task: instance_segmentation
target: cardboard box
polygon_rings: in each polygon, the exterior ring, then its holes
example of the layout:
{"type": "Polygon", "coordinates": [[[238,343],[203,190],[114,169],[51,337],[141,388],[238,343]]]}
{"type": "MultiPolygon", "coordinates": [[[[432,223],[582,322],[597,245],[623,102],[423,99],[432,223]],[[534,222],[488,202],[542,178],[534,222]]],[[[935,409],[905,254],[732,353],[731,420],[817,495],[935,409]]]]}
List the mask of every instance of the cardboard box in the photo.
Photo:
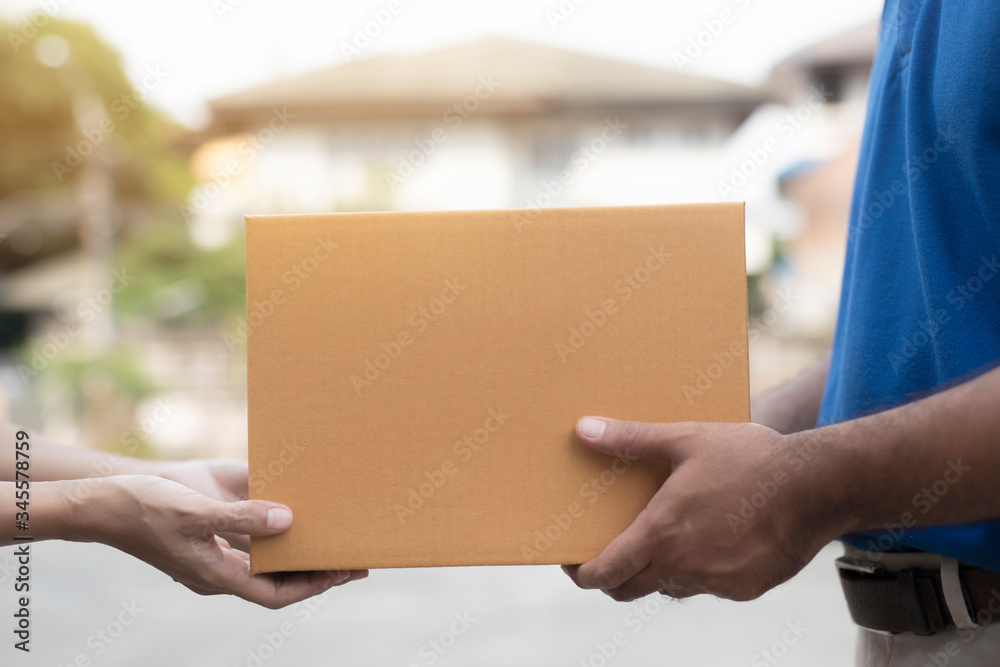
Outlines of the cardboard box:
{"type": "Polygon", "coordinates": [[[726,204],[493,211],[247,216],[249,443],[251,496],[286,503],[296,516],[286,534],[251,540],[251,565],[254,572],[420,566],[581,563],[597,555],[644,507],[668,474],[664,462],[619,460],[591,451],[574,436],[575,421],[586,414],[647,421],[746,421],[749,417],[743,204],[726,204]]]}

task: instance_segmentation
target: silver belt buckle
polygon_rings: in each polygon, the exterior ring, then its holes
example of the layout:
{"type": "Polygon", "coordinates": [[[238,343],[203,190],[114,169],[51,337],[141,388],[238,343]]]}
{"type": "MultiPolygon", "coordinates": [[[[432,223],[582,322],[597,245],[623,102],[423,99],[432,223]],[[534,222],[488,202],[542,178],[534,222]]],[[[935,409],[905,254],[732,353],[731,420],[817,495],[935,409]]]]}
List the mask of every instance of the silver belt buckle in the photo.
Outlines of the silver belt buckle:
{"type": "Polygon", "coordinates": [[[845,556],[836,559],[835,564],[839,570],[844,570],[860,574],[873,575],[886,572],[886,568],[883,564],[867,560],[855,559],[845,556]]]}

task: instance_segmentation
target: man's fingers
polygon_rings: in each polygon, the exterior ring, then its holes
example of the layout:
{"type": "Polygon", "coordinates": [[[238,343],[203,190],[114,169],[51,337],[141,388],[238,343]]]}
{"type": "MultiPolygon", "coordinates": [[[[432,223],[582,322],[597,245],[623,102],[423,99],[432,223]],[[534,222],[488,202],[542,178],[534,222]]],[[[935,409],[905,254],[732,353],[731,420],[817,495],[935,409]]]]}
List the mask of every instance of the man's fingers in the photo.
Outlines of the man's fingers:
{"type": "Polygon", "coordinates": [[[643,514],[634,523],[605,549],[597,558],[581,565],[563,566],[563,570],[579,587],[587,589],[599,589],[617,601],[628,602],[656,592],[678,599],[709,592],[689,575],[673,575],[666,579],[651,566],[653,549],[644,545],[643,536],[648,534],[648,526],[639,525],[643,514]]]}
{"type": "Polygon", "coordinates": [[[667,579],[655,572],[653,567],[649,567],[617,588],[605,591],[609,596],[618,601],[626,602],[641,598],[653,593],[658,593],[678,600],[708,592],[706,588],[695,581],[689,576],[671,576],[667,579]]]}
{"type": "Polygon", "coordinates": [[[652,555],[643,536],[648,534],[644,512],[622,533],[617,537],[595,558],[581,565],[563,568],[578,586],[585,589],[599,589],[607,591],[618,588],[641,572],[649,565],[652,555]]]}
{"type": "MultiPolygon", "coordinates": [[[[627,583],[646,569],[653,557],[648,537],[651,533],[648,523],[648,513],[644,510],[629,527],[609,544],[599,556],[584,564],[563,568],[580,588],[604,590],[617,599],[631,599],[642,594],[627,587],[627,583]]],[[[675,445],[689,430],[689,424],[662,424],[635,422],[588,416],[578,420],[576,431],[581,440],[598,451],[630,460],[642,459],[672,459],[676,457],[675,445]]]]}
{"type": "Polygon", "coordinates": [[[351,570],[349,578],[339,584],[334,584],[337,586],[353,581],[355,581],[367,578],[369,575],[369,570],[351,570]]]}
{"type": "Polygon", "coordinates": [[[253,536],[264,536],[279,533],[288,529],[292,522],[292,513],[288,507],[280,504],[261,500],[249,500],[229,503],[216,502],[211,523],[213,530],[217,533],[236,533],[253,536]]]}
{"type": "Polygon", "coordinates": [[[643,459],[671,459],[675,453],[674,445],[687,431],[688,424],[665,424],[623,421],[602,417],[587,416],[580,419],[575,427],[579,439],[596,450],[612,456],[619,456],[630,460],[643,459]]]}
{"type": "Polygon", "coordinates": [[[629,602],[643,597],[658,589],[655,583],[651,585],[648,580],[652,577],[652,566],[648,564],[645,569],[616,587],[609,589],[605,589],[603,592],[613,599],[620,602],[629,602]]]}

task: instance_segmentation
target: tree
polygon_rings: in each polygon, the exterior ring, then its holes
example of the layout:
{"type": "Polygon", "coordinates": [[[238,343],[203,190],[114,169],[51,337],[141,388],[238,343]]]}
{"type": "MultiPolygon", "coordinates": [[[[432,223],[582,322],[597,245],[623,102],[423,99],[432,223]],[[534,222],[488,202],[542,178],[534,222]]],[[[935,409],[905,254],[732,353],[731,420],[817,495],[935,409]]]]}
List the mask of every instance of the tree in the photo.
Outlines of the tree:
{"type": "Polygon", "coordinates": [[[40,11],[19,24],[0,22],[0,35],[5,35],[9,48],[0,48],[0,155],[0,199],[18,191],[57,189],[72,184],[78,172],[74,166],[82,155],[100,144],[111,159],[116,193],[118,199],[178,203],[184,199],[193,183],[183,156],[170,146],[170,138],[179,129],[144,101],[150,91],[162,81],[164,75],[154,71],[135,87],[124,74],[119,54],[101,40],[90,26],[74,22],[57,20],[40,11]],[[93,118],[75,120],[74,113],[87,104],[102,106],[105,123],[93,118]],[[45,56],[62,43],[67,48],[65,62],[44,64],[45,56]]]}

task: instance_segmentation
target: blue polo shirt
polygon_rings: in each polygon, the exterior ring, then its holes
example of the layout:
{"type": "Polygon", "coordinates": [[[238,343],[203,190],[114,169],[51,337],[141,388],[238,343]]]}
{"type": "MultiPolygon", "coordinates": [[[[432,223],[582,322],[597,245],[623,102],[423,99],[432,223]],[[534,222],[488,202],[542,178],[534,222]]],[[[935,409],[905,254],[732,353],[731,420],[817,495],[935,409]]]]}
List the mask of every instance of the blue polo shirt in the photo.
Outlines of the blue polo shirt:
{"type": "MultiPolygon", "coordinates": [[[[878,51],[873,66],[867,115],[853,197],[841,299],[829,373],[819,416],[821,426],[889,409],[942,390],[994,368],[1000,359],[1000,0],[886,0],[878,51]]],[[[1000,523],[999,519],[975,523],[858,533],[842,538],[859,549],[878,551],[925,550],[1000,572],[1000,523]]],[[[917,519],[960,478],[955,471],[942,470],[915,487],[912,513],[917,519]]]]}

